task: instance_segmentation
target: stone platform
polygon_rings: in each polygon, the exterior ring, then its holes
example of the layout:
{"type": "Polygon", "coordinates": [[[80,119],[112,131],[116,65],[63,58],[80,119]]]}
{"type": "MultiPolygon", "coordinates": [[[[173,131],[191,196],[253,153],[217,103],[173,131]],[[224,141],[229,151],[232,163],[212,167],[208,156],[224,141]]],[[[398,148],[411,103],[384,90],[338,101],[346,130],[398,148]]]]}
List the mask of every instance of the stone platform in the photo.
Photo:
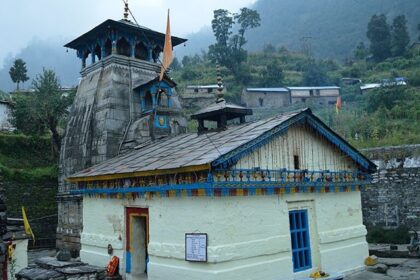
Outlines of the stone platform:
{"type": "MultiPolygon", "coordinates": [[[[55,258],[51,257],[44,257],[34,261],[36,263],[20,271],[16,274],[16,280],[94,280],[111,279],[106,276],[106,268],[93,266],[77,261],[59,261],[55,258]]],[[[119,278],[111,278],[115,280],[119,278]]]]}

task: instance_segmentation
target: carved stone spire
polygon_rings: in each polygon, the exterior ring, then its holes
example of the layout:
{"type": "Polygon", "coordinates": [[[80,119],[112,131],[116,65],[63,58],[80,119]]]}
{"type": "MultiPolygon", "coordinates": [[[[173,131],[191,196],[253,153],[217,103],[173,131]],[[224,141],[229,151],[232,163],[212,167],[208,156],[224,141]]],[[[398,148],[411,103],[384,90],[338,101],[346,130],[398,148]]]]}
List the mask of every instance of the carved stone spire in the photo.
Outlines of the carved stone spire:
{"type": "Polygon", "coordinates": [[[217,86],[218,84],[217,93],[217,98],[216,103],[224,102],[225,101],[224,97],[224,93],[223,91],[224,89],[223,84],[223,80],[222,78],[219,64],[216,65],[217,75],[217,86]]]}

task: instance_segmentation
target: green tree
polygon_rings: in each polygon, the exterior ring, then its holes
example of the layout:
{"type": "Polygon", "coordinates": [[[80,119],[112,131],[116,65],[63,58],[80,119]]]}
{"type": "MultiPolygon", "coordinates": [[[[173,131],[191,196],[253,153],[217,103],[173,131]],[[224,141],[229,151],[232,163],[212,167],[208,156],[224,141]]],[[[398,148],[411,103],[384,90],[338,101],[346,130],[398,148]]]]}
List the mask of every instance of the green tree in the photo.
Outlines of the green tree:
{"type": "Polygon", "coordinates": [[[257,11],[246,8],[242,8],[239,13],[233,14],[227,10],[221,9],[214,11],[214,17],[212,21],[212,29],[217,42],[209,47],[209,57],[213,62],[217,62],[229,69],[235,76],[235,78],[240,79],[242,68],[242,64],[247,58],[247,53],[244,47],[246,43],[245,35],[246,31],[254,28],[260,25],[260,17],[257,11]],[[233,34],[232,28],[236,25],[238,25],[237,33],[233,34]]]}
{"type": "Polygon", "coordinates": [[[175,71],[180,69],[181,67],[181,65],[177,57],[175,57],[172,62],[171,65],[171,69],[175,71]]]}
{"type": "Polygon", "coordinates": [[[30,79],[29,78],[27,75],[27,71],[26,64],[22,59],[16,59],[14,62],[13,66],[10,68],[9,73],[10,76],[13,82],[16,83],[17,87],[17,90],[19,90],[19,85],[21,82],[23,83],[30,79]]]}
{"type": "Polygon", "coordinates": [[[359,60],[362,60],[366,58],[369,52],[369,50],[368,50],[363,42],[360,42],[357,46],[355,50],[354,51],[354,57],[359,60]]]}
{"type": "Polygon", "coordinates": [[[274,61],[270,63],[262,70],[261,74],[260,85],[264,87],[270,87],[283,86],[284,80],[284,75],[283,70],[278,63],[278,62],[274,61]]]}
{"type": "Polygon", "coordinates": [[[328,84],[329,83],[329,79],[327,73],[326,67],[323,64],[312,61],[304,68],[306,68],[303,75],[303,81],[302,81],[304,86],[324,86],[328,84]]]}
{"type": "Polygon", "coordinates": [[[15,105],[12,110],[12,122],[18,130],[30,135],[43,135],[48,129],[51,133],[54,152],[58,154],[61,144],[61,136],[59,126],[67,116],[68,110],[74,99],[75,91],[67,92],[62,91],[57,77],[54,71],[44,69],[42,74],[38,75],[34,80],[33,85],[35,92],[27,95],[18,95],[15,99],[15,105]]]}
{"type": "Polygon", "coordinates": [[[370,41],[370,50],[373,56],[376,61],[381,61],[391,56],[391,34],[389,25],[387,23],[386,15],[382,14],[380,15],[373,15],[368,25],[367,36],[370,41]]]}
{"type": "Polygon", "coordinates": [[[395,16],[391,29],[391,47],[392,55],[395,56],[401,56],[405,54],[410,40],[409,34],[407,30],[407,21],[404,15],[400,15],[396,17],[395,16]]]}
{"type": "MultiPolygon", "coordinates": [[[[417,29],[420,33],[420,22],[417,27],[417,29]]],[[[420,41],[420,36],[419,34],[418,40],[420,41]]]]}

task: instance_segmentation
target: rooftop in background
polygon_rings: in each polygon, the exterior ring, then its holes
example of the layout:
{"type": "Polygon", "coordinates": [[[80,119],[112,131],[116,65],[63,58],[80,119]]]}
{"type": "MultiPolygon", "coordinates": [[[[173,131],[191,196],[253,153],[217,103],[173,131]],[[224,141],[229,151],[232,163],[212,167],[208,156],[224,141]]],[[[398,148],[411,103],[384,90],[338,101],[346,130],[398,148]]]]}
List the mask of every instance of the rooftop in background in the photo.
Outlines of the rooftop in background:
{"type": "Polygon", "coordinates": [[[12,103],[12,100],[10,94],[7,93],[0,90],[0,103],[12,103]]]}
{"type": "Polygon", "coordinates": [[[219,86],[216,84],[212,85],[190,85],[185,88],[189,89],[217,89],[219,86]]]}
{"type": "Polygon", "coordinates": [[[334,86],[306,86],[302,87],[286,87],[290,90],[321,90],[336,89],[340,89],[340,87],[334,86]]]}
{"type": "Polygon", "coordinates": [[[228,115],[227,120],[239,117],[243,115],[252,115],[252,110],[238,105],[228,103],[225,101],[216,103],[202,109],[195,113],[190,117],[193,119],[200,119],[204,118],[207,120],[217,120],[222,113],[227,113],[228,115]]]}
{"type": "MultiPolygon", "coordinates": [[[[65,45],[65,47],[71,48],[76,50],[83,46],[87,42],[96,42],[99,33],[103,34],[106,33],[110,34],[112,32],[118,31],[127,33],[128,32],[132,33],[142,39],[145,39],[145,42],[154,41],[159,44],[163,46],[164,42],[165,34],[155,31],[143,26],[139,26],[129,21],[125,20],[121,20],[117,21],[108,19],[94,28],[70,42],[65,45]]],[[[178,37],[172,36],[172,45],[176,46],[183,43],[188,40],[178,37]]]]}
{"type": "Polygon", "coordinates": [[[246,88],[246,91],[249,92],[267,92],[284,93],[288,93],[289,91],[288,89],[283,87],[278,87],[280,88],[246,88]]]}

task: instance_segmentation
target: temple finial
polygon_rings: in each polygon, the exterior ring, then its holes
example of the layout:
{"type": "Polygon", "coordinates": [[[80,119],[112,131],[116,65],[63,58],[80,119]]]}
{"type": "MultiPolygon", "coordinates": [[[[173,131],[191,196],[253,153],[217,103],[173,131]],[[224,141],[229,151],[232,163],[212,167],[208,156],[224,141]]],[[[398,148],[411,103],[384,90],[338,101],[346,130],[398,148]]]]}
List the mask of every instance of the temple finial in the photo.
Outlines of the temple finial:
{"type": "Polygon", "coordinates": [[[124,14],[123,14],[124,16],[124,20],[129,21],[128,18],[129,13],[128,0],[124,1],[125,5],[124,10],[124,14]]]}
{"type": "Polygon", "coordinates": [[[217,77],[217,86],[218,84],[217,93],[217,98],[216,103],[219,103],[225,101],[224,97],[223,88],[224,90],[223,84],[223,80],[222,78],[219,64],[216,65],[217,77]]]}

